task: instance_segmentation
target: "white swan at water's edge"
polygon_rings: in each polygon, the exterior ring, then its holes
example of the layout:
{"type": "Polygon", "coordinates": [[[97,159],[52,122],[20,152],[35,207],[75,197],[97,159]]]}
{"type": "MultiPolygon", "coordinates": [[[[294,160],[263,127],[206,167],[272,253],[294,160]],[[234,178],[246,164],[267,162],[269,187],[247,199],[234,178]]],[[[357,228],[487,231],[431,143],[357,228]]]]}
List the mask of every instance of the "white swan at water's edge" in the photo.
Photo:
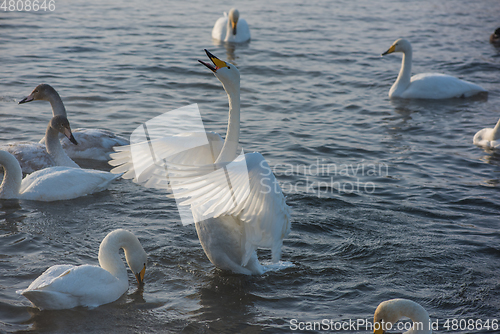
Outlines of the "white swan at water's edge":
{"type": "Polygon", "coordinates": [[[225,42],[241,43],[246,42],[251,38],[249,27],[245,19],[239,18],[239,11],[233,7],[228,14],[224,11],[224,16],[219,18],[216,22],[212,30],[212,37],[213,39],[225,42]]]}
{"type": "MultiPolygon", "coordinates": [[[[73,159],[89,159],[103,161],[109,160],[109,154],[113,152],[113,146],[129,145],[129,141],[125,138],[117,135],[107,130],[97,129],[87,129],[79,128],[73,131],[74,136],[79,144],[78,146],[74,146],[66,138],[61,138],[61,143],[68,156],[73,159]]],[[[19,105],[33,101],[40,100],[49,101],[52,108],[53,116],[59,115],[67,117],[67,113],[61,98],[55,89],[51,86],[47,84],[40,84],[34,89],[30,95],[19,101],[19,105]]],[[[39,142],[44,144],[44,138],[39,142]]]]}
{"type": "Polygon", "coordinates": [[[283,240],[290,232],[290,211],[277,181],[263,156],[259,152],[237,156],[240,131],[240,74],[235,66],[220,60],[209,52],[205,50],[213,65],[199,61],[210,69],[221,82],[228,96],[229,104],[229,115],[227,133],[225,140],[215,133],[202,133],[208,140],[208,144],[190,149],[183,148],[183,144],[193,139],[197,135],[173,136],[117,148],[117,153],[111,155],[110,165],[117,166],[111,172],[124,173],[123,178],[134,178],[134,181],[149,187],[162,188],[173,187],[180,196],[190,198],[183,204],[189,204],[194,217],[196,230],[201,244],[208,258],[216,267],[242,274],[262,274],[266,269],[259,262],[256,251],[259,247],[271,249],[273,263],[279,262],[283,240]],[[232,169],[233,174],[230,180],[230,188],[224,174],[232,164],[239,165],[247,165],[242,169],[232,169]],[[165,167],[172,169],[169,173],[165,167]],[[167,176],[171,182],[167,184],[167,176]]]}
{"type": "Polygon", "coordinates": [[[3,180],[0,186],[0,199],[20,199],[42,201],[52,201],[72,199],[105,190],[111,182],[121,176],[107,172],[95,170],[61,166],[44,168],[27,175],[23,180],[21,168],[16,158],[8,152],[0,150],[0,166],[3,166],[4,172],[3,180]]]}
{"type": "Polygon", "coordinates": [[[391,328],[395,328],[395,325],[398,320],[404,317],[410,318],[413,322],[413,328],[402,334],[431,334],[432,330],[430,327],[430,320],[428,312],[419,304],[413,301],[405,299],[391,299],[383,302],[379,304],[374,314],[374,334],[383,334],[387,330],[391,328]]]}
{"type": "Polygon", "coordinates": [[[494,128],[485,128],[479,131],[474,135],[473,140],[473,144],[481,147],[493,149],[500,148],[500,118],[494,128]]]}
{"type": "Polygon", "coordinates": [[[59,133],[63,134],[73,146],[79,145],[72,133],[69,122],[65,116],[53,116],[47,127],[45,137],[44,137],[46,145],[34,142],[16,142],[0,145],[0,150],[8,151],[16,157],[24,174],[31,173],[38,170],[49,167],[60,166],[79,168],[79,166],[72,160],[68,156],[62,147],[58,137],[59,133]]]}
{"type": "Polygon", "coordinates": [[[487,96],[487,91],[483,88],[475,84],[448,75],[433,73],[424,73],[415,75],[411,78],[412,54],[412,48],[410,42],[405,39],[398,39],[393,44],[382,56],[396,52],[403,52],[402,65],[398,77],[392,86],[389,92],[389,98],[396,98],[421,99],[443,99],[469,97],[479,94],[487,96]]]}
{"type": "Polygon", "coordinates": [[[122,229],[118,229],[109,233],[100,244],[98,258],[100,266],[92,265],[56,265],[49,268],[40,276],[30,284],[28,289],[16,291],[27,298],[39,309],[70,309],[78,306],[93,307],[113,302],[128,291],[128,274],[119,252],[123,247],[126,260],[140,286],[143,282],[147,263],[147,255],[136,236],[130,232],[122,229]]]}

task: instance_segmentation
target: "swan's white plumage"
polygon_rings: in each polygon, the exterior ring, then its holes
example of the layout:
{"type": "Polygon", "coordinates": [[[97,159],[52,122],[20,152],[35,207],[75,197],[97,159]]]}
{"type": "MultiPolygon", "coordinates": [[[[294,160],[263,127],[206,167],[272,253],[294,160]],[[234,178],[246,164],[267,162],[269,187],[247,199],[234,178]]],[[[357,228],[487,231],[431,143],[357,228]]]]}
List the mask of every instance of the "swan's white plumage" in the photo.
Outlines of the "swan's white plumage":
{"type": "Polygon", "coordinates": [[[129,147],[119,148],[110,164],[117,167],[111,172],[125,172],[125,175],[144,185],[157,188],[172,188],[177,201],[184,199],[184,205],[190,205],[200,242],[208,258],[216,267],[243,274],[261,274],[266,270],[258,261],[256,250],[258,247],[271,248],[273,262],[279,261],[283,239],[290,233],[290,209],[286,204],[282,191],[263,156],[259,152],[237,156],[240,124],[240,81],[239,72],[236,67],[220,60],[206,51],[215,66],[201,62],[211,69],[224,86],[229,98],[229,118],[226,138],[223,143],[216,134],[208,135],[212,144],[198,148],[197,160],[189,161],[194,155],[178,153],[179,146],[172,148],[168,145],[177,141],[179,137],[134,144],[129,147]],[[134,150],[139,159],[132,158],[134,150]],[[173,158],[172,154],[178,154],[177,159],[173,158]]]}
{"type": "Polygon", "coordinates": [[[242,43],[248,41],[251,37],[249,27],[245,19],[239,18],[239,12],[234,8],[230,10],[229,15],[224,11],[224,16],[219,18],[216,22],[212,30],[212,38],[219,41],[225,42],[242,43]],[[231,25],[234,21],[236,16],[236,34],[233,34],[231,25]]]}
{"type": "Polygon", "coordinates": [[[21,168],[15,157],[6,151],[0,151],[0,165],[4,167],[4,179],[0,187],[0,198],[9,199],[20,199],[42,201],[52,201],[72,199],[104,190],[108,187],[111,182],[120,176],[107,172],[102,171],[61,166],[51,167],[36,171],[28,175],[23,180],[21,168]]]}
{"type": "Polygon", "coordinates": [[[24,174],[29,173],[48,167],[61,166],[80,168],[66,153],[62,147],[58,138],[59,133],[67,140],[70,145],[77,146],[75,143],[71,143],[65,135],[74,140],[67,117],[61,116],[54,116],[49,122],[44,139],[47,139],[45,144],[33,142],[17,142],[0,145],[0,150],[7,151],[16,157],[24,174]]]}
{"type": "Polygon", "coordinates": [[[404,299],[390,299],[379,304],[374,314],[374,334],[383,334],[388,328],[383,328],[389,323],[393,326],[400,319],[404,317],[410,318],[413,322],[413,328],[403,334],[431,334],[432,330],[430,327],[430,320],[429,315],[425,309],[419,304],[410,300],[404,299]]]}
{"type": "Polygon", "coordinates": [[[398,77],[389,92],[389,97],[393,98],[424,99],[443,99],[469,97],[479,94],[488,94],[485,89],[473,83],[447,75],[434,73],[424,73],[415,75],[411,78],[412,54],[412,48],[410,42],[405,39],[398,39],[393,44],[383,55],[398,52],[403,52],[402,65],[398,77]]]}
{"type": "Polygon", "coordinates": [[[473,142],[475,145],[486,148],[494,148],[492,149],[500,148],[500,118],[494,128],[485,128],[479,131],[474,135],[473,142]]]}
{"type": "Polygon", "coordinates": [[[31,283],[27,289],[17,292],[29,299],[35,306],[41,309],[68,309],[78,306],[95,307],[115,301],[128,290],[128,274],[118,252],[120,248],[124,249],[127,262],[138,279],[142,281],[147,261],[147,256],[138,239],[132,233],[122,229],[118,229],[108,234],[101,243],[99,254],[99,262],[101,266],[89,265],[74,266],[70,265],[56,265],[49,268],[40,276],[31,283]]]}
{"type": "MultiPolygon", "coordinates": [[[[103,161],[109,160],[109,154],[113,152],[113,146],[128,145],[129,141],[125,138],[117,135],[107,130],[97,129],[85,129],[79,128],[74,131],[74,136],[79,145],[75,146],[70,143],[67,139],[61,137],[61,143],[68,156],[73,159],[89,159],[103,161]]],[[[61,98],[54,88],[47,84],[40,84],[33,90],[31,94],[19,102],[21,104],[38,100],[49,101],[52,107],[53,116],[59,115],[67,117],[67,113],[61,98]]],[[[45,144],[45,137],[39,142],[45,144]]]]}

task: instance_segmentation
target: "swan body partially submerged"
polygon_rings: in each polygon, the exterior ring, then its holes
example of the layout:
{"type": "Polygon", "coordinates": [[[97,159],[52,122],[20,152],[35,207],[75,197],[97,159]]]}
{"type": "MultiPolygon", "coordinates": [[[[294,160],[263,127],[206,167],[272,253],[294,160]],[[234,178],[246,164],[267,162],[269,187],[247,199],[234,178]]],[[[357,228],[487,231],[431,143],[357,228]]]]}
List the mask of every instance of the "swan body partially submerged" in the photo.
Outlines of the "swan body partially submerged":
{"type": "Polygon", "coordinates": [[[42,310],[69,309],[79,306],[94,307],[115,301],[128,290],[128,277],[126,269],[119,253],[120,248],[124,248],[126,261],[134,274],[139,284],[142,284],[147,264],[147,255],[136,236],[130,232],[122,229],[118,229],[109,233],[100,244],[98,258],[100,266],[92,265],[83,265],[79,266],[69,265],[56,265],[49,268],[40,276],[31,283],[27,289],[18,291],[22,295],[27,298],[37,307],[42,310]]]}
{"type": "MultiPolygon", "coordinates": [[[[73,145],[65,138],[61,138],[61,145],[71,159],[87,159],[103,161],[109,160],[109,155],[113,150],[114,146],[128,145],[129,141],[125,138],[117,135],[107,130],[97,129],[87,129],[79,128],[73,131],[74,136],[79,145],[73,145]]],[[[55,89],[51,86],[47,84],[40,84],[32,91],[33,92],[18,103],[22,104],[34,101],[41,100],[50,102],[52,108],[53,116],[62,116],[67,117],[67,113],[61,98],[55,89]]],[[[45,138],[40,141],[43,145],[45,138]]]]}
{"type": "Polygon", "coordinates": [[[410,42],[405,39],[398,39],[393,44],[382,56],[396,52],[403,53],[402,65],[398,76],[391,88],[389,92],[389,98],[395,98],[418,99],[436,99],[467,98],[480,94],[487,95],[487,91],[483,88],[473,83],[447,75],[434,73],[424,73],[411,76],[412,58],[412,48],[410,42]]]}
{"type": "Polygon", "coordinates": [[[432,332],[429,315],[425,309],[419,304],[410,300],[404,299],[390,299],[379,304],[374,314],[374,334],[383,334],[388,330],[396,327],[394,326],[402,317],[408,317],[413,321],[413,325],[411,329],[403,334],[431,334],[432,332]]]}
{"type": "Polygon", "coordinates": [[[245,19],[239,18],[239,11],[233,7],[228,14],[224,12],[224,16],[219,18],[216,22],[212,30],[212,38],[219,41],[226,42],[241,43],[246,42],[251,39],[250,31],[249,27],[245,19]]]}
{"type": "Polygon", "coordinates": [[[500,148],[500,118],[494,128],[485,128],[477,132],[474,136],[473,140],[473,144],[481,147],[493,149],[500,148]]]}
{"type": "Polygon", "coordinates": [[[4,169],[4,176],[0,188],[0,199],[18,199],[42,201],[47,201],[68,200],[105,190],[111,182],[120,176],[107,172],[95,170],[61,166],[53,167],[49,167],[33,172],[22,179],[22,171],[16,158],[8,152],[0,150],[0,164],[4,169]]]}

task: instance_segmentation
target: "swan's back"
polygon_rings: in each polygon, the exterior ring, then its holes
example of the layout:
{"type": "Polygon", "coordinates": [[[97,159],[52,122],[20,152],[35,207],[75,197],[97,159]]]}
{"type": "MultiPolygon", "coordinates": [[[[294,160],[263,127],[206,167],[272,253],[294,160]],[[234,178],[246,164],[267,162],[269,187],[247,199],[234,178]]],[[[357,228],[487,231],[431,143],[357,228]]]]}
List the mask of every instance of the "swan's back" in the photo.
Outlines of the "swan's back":
{"type": "Polygon", "coordinates": [[[212,30],[212,38],[217,40],[224,41],[227,31],[227,23],[228,19],[227,14],[228,13],[224,12],[224,16],[219,18],[216,22],[212,30]]]}
{"type": "Polygon", "coordinates": [[[105,190],[111,182],[119,176],[103,171],[57,166],[59,167],[52,167],[37,171],[27,176],[23,179],[20,191],[20,198],[30,200],[46,201],[67,200],[105,190]]]}
{"type": "Polygon", "coordinates": [[[435,73],[422,73],[414,75],[411,79],[410,86],[402,93],[401,97],[406,98],[438,99],[470,97],[486,91],[485,89],[476,84],[447,75],[435,73]]]}
{"type": "Polygon", "coordinates": [[[29,142],[18,142],[14,143],[10,143],[0,146],[0,150],[6,151],[10,153],[15,156],[18,161],[24,174],[28,174],[44,168],[57,166],[57,165],[53,158],[47,153],[45,145],[39,143],[29,142]]]}
{"type": "Polygon", "coordinates": [[[75,266],[71,265],[56,265],[46,270],[43,274],[30,284],[28,288],[19,292],[40,309],[67,309],[79,306],[96,307],[113,301],[119,298],[128,288],[128,282],[121,282],[107,271],[98,266],[90,265],[75,266]]]}

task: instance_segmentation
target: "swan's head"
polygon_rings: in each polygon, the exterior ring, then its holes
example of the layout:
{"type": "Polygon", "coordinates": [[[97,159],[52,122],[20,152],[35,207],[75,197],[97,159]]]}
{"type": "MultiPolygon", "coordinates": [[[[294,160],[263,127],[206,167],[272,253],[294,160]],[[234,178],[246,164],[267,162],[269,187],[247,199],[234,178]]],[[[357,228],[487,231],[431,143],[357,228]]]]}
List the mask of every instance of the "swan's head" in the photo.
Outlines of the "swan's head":
{"type": "Polygon", "coordinates": [[[490,36],[490,43],[497,45],[495,46],[500,46],[500,28],[497,28],[494,33],[490,36]]]}
{"type": "Polygon", "coordinates": [[[57,115],[59,116],[54,116],[51,120],[49,124],[50,127],[65,135],[73,144],[78,145],[78,144],[73,135],[71,131],[70,125],[68,120],[65,116],[57,115]]]}
{"type": "Polygon", "coordinates": [[[40,84],[31,92],[32,93],[20,101],[19,100],[19,104],[21,104],[29,102],[38,100],[42,100],[49,101],[49,96],[57,93],[53,87],[47,84],[40,84]]]}
{"type": "Polygon", "coordinates": [[[226,84],[233,86],[237,85],[239,88],[240,78],[240,74],[237,68],[232,64],[226,62],[219,59],[215,56],[205,49],[207,55],[213,64],[199,60],[199,62],[209,68],[222,83],[227,88],[226,84]]]}
{"type": "Polygon", "coordinates": [[[236,8],[232,8],[229,12],[228,18],[231,25],[233,35],[236,35],[237,31],[237,24],[239,17],[239,12],[236,8]]]}
{"type": "Polygon", "coordinates": [[[402,38],[397,40],[392,44],[392,45],[386,52],[382,53],[382,56],[396,52],[401,52],[405,53],[412,50],[411,43],[407,40],[402,38]]]}
{"type": "Polygon", "coordinates": [[[144,281],[144,278],[147,265],[147,253],[145,252],[137,238],[133,235],[131,235],[135,238],[133,247],[129,249],[128,248],[124,248],[127,263],[134,274],[136,278],[139,285],[142,285],[144,281]]]}

